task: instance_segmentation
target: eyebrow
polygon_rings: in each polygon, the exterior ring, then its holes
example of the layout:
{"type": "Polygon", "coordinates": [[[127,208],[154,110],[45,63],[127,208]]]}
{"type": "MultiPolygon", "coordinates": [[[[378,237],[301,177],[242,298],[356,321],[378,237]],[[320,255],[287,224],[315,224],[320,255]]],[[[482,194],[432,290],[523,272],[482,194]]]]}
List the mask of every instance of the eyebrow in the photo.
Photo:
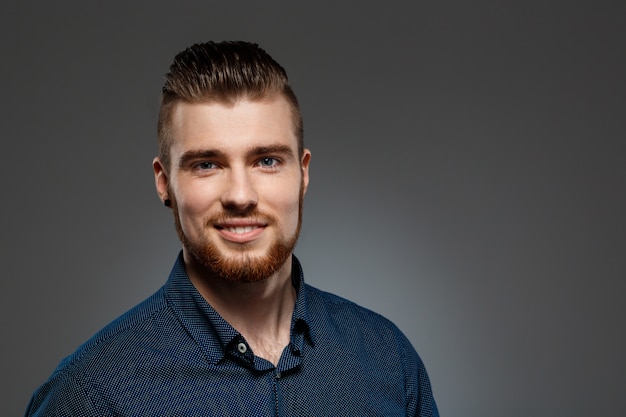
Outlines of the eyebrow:
{"type": "Polygon", "coordinates": [[[248,156],[258,156],[270,154],[282,154],[286,156],[293,157],[295,156],[293,150],[289,146],[285,145],[271,145],[267,146],[260,146],[252,147],[248,152],[248,156]]]}
{"type": "MultiPolygon", "coordinates": [[[[227,154],[219,150],[211,149],[207,150],[191,150],[184,153],[180,158],[179,163],[179,167],[182,168],[199,159],[225,159],[227,154]]],[[[282,154],[289,157],[296,157],[293,151],[288,145],[276,144],[278,145],[259,146],[255,146],[249,149],[247,153],[247,157],[252,157],[273,154],[282,154]]]]}
{"type": "Polygon", "coordinates": [[[180,157],[179,164],[179,168],[183,168],[192,162],[199,159],[208,159],[223,158],[226,156],[223,152],[216,150],[191,150],[186,152],[180,157]]]}

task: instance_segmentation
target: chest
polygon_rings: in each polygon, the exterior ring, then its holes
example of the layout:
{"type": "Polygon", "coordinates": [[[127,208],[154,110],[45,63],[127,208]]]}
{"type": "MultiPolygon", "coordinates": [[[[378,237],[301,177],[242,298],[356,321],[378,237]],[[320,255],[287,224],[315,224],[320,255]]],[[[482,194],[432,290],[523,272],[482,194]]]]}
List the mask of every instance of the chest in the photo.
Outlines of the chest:
{"type": "Polygon", "coordinates": [[[353,355],[337,356],[336,360],[318,360],[313,352],[304,352],[301,357],[283,358],[276,369],[271,367],[263,371],[251,369],[235,361],[228,360],[213,366],[162,361],[159,367],[151,366],[149,372],[142,372],[138,367],[127,374],[114,391],[108,391],[100,404],[110,412],[112,407],[115,416],[212,415],[315,416],[326,415],[393,416],[406,414],[406,398],[401,378],[396,378],[378,370],[353,355]]]}

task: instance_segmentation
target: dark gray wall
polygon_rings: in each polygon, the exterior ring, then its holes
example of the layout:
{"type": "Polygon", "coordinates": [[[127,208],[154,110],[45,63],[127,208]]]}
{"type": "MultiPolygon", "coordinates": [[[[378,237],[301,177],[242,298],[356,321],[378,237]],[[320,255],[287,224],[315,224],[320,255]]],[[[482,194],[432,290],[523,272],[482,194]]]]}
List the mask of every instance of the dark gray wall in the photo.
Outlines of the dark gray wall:
{"type": "Polygon", "coordinates": [[[625,110],[626,106],[625,7],[622,1],[365,2],[355,1],[277,2],[168,2],[8,1],[1,7],[2,83],[2,278],[0,297],[2,328],[2,415],[21,415],[33,390],[47,378],[57,363],[99,328],[156,290],[165,280],[179,248],[169,211],[161,206],[154,190],[150,164],[155,151],[155,119],[162,78],[173,55],[196,40],[244,39],[258,42],[286,67],[302,103],[308,146],[313,150],[311,189],[306,198],[304,231],[298,249],[309,283],[352,299],[391,318],[408,334],[428,367],[442,416],[622,416],[626,405],[626,336],[625,110]]]}

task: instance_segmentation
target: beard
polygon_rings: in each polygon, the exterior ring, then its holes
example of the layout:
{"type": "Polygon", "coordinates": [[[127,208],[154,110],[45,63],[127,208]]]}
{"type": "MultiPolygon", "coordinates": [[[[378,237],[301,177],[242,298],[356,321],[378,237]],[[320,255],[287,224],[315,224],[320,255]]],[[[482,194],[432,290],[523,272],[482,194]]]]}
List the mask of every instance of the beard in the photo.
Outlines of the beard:
{"type": "MultiPolygon", "coordinates": [[[[280,237],[271,244],[264,254],[252,256],[247,249],[250,245],[244,243],[237,249],[238,253],[231,255],[225,253],[209,240],[199,241],[193,241],[187,237],[183,231],[175,198],[171,198],[176,230],[180,240],[187,252],[194,260],[211,274],[226,281],[237,283],[252,283],[264,280],[276,273],[285,263],[295,248],[300,232],[302,221],[304,190],[303,184],[300,189],[297,226],[293,235],[280,237]]],[[[259,212],[256,207],[243,211],[225,209],[223,213],[209,219],[204,224],[208,228],[218,220],[222,220],[246,217],[258,218],[267,220],[268,224],[275,224],[277,219],[272,216],[259,212]]],[[[175,196],[170,191],[170,197],[175,196]]]]}

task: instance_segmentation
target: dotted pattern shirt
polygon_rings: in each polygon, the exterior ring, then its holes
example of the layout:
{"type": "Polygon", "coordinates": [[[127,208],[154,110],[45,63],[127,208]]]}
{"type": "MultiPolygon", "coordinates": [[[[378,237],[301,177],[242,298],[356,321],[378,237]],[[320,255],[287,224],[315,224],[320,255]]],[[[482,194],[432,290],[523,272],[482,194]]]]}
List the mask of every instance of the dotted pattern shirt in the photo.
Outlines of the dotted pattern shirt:
{"type": "Polygon", "coordinates": [[[60,363],[47,382],[34,392],[25,416],[78,416],[82,417],[133,416],[408,416],[435,417],[438,413],[424,365],[406,337],[392,323],[381,316],[342,298],[316,289],[304,283],[300,264],[294,255],[292,280],[298,294],[291,324],[291,338],[277,366],[255,355],[244,338],[207,303],[190,282],[180,253],[166,284],[152,296],[107,326],[60,363]]]}

